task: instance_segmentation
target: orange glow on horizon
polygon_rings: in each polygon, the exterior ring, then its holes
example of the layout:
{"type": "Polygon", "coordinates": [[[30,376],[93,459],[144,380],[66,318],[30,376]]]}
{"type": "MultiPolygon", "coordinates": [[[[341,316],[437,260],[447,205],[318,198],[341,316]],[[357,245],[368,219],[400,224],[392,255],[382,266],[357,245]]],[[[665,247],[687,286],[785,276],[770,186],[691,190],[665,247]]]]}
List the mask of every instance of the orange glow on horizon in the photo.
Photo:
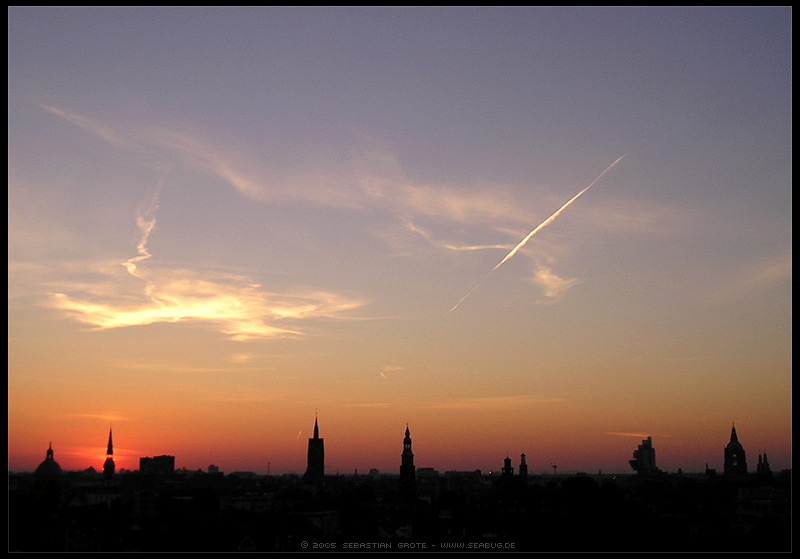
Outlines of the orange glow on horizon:
{"type": "MultiPolygon", "coordinates": [[[[452,470],[499,470],[506,455],[510,456],[515,467],[522,453],[526,454],[531,474],[547,473],[554,462],[562,473],[576,471],[618,473],[630,473],[628,462],[640,441],[651,435],[657,453],[659,467],[666,471],[702,472],[706,466],[722,469],[722,447],[728,442],[729,430],[717,427],[692,442],[666,434],[597,432],[594,437],[586,437],[576,432],[555,432],[547,429],[534,436],[498,432],[496,423],[483,430],[474,428],[486,420],[478,417],[468,431],[457,430],[430,419],[409,423],[416,467],[433,467],[441,472],[452,470]]],[[[175,456],[175,468],[206,471],[211,464],[224,472],[251,471],[261,474],[303,473],[306,466],[307,441],[312,432],[310,427],[299,436],[254,430],[246,436],[231,439],[229,431],[190,436],[183,440],[155,437],[145,439],[126,429],[115,430],[114,462],[117,470],[138,470],[140,457],[166,455],[175,456]],[[125,439],[131,439],[139,450],[126,446],[125,439]]],[[[388,422],[374,424],[369,421],[335,423],[333,417],[325,416],[320,422],[320,436],[325,442],[326,475],[366,472],[373,468],[385,473],[396,473],[399,469],[405,423],[396,421],[391,436],[386,434],[388,422]]],[[[101,473],[106,458],[104,446],[84,447],[74,437],[60,436],[53,440],[54,457],[64,470],[77,471],[92,468],[101,473]]],[[[791,468],[791,449],[781,449],[777,438],[758,439],[762,434],[756,425],[741,425],[737,431],[748,453],[750,466],[754,470],[758,454],[767,451],[773,470],[791,468]]],[[[9,470],[33,471],[43,459],[47,448],[46,443],[40,448],[9,454],[9,470]]]]}

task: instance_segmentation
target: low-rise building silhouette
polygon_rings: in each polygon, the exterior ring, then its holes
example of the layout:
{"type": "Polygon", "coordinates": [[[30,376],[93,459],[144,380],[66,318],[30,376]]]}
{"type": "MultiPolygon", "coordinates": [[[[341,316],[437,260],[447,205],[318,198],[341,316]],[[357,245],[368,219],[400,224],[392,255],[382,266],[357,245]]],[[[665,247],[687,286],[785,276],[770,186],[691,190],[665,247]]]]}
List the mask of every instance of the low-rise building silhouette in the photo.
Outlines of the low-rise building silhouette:
{"type": "Polygon", "coordinates": [[[168,455],[159,455],[161,456],[149,457],[142,457],[139,461],[139,471],[143,474],[149,474],[155,476],[167,476],[172,475],[175,471],[175,460],[174,456],[168,455]]]}

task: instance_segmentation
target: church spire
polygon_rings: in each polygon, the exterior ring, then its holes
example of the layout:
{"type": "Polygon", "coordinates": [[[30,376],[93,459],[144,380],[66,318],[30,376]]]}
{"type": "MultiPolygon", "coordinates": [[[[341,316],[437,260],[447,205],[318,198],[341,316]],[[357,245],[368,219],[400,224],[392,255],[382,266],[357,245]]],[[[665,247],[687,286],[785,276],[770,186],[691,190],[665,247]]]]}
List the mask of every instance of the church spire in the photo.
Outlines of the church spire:
{"type": "Polygon", "coordinates": [[[406,497],[414,499],[416,492],[414,457],[412,450],[412,442],[409,428],[407,423],[403,443],[403,451],[401,455],[400,477],[401,489],[406,497]]]}
{"type": "Polygon", "coordinates": [[[107,455],[109,456],[113,455],[113,454],[112,431],[110,426],[109,431],[109,435],[107,449],[107,455]]]}
{"type": "Polygon", "coordinates": [[[738,438],[734,424],[732,426],[730,440],[724,449],[724,474],[727,476],[743,476],[747,475],[747,471],[746,452],[738,438]]]}
{"type": "Polygon", "coordinates": [[[115,473],[115,464],[113,458],[113,452],[112,431],[110,426],[107,448],[107,456],[103,466],[103,473],[104,477],[109,478],[113,477],[115,473]]]}
{"type": "Polygon", "coordinates": [[[313,437],[308,439],[307,468],[303,478],[305,484],[315,486],[321,489],[324,479],[324,439],[320,438],[319,433],[318,420],[315,414],[315,420],[313,437]]]}

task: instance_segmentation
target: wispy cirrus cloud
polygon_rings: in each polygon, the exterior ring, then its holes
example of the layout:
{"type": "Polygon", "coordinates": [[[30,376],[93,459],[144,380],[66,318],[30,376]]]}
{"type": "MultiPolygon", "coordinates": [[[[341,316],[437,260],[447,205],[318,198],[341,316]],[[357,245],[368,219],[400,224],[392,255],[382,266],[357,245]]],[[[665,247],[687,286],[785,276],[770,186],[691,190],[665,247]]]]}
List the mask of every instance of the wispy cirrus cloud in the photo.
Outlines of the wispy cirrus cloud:
{"type": "Polygon", "coordinates": [[[280,293],[267,291],[259,284],[242,275],[199,272],[183,268],[142,267],[142,263],[152,258],[146,243],[157,222],[154,215],[157,204],[154,198],[139,213],[136,220],[142,235],[137,246],[137,256],[121,263],[127,274],[138,281],[125,291],[120,290],[123,282],[113,281],[120,276],[120,266],[100,271],[114,286],[110,288],[101,282],[83,284],[77,295],[59,291],[51,296],[50,305],[97,329],[109,329],[167,323],[191,322],[213,326],[232,340],[242,341],[259,338],[294,337],[304,335],[298,326],[282,326],[310,319],[344,319],[347,313],[364,305],[364,301],[321,290],[288,291],[280,293]]]}
{"type": "MultiPolygon", "coordinates": [[[[606,435],[618,437],[634,438],[645,439],[652,436],[652,433],[648,434],[642,433],[620,432],[606,432],[606,435]]],[[[660,434],[659,437],[664,438],[670,438],[674,435],[668,435],[660,434]]]]}
{"type": "Polygon", "coordinates": [[[379,194],[372,194],[375,198],[412,215],[439,220],[443,219],[453,223],[489,226],[493,227],[500,223],[523,223],[530,218],[529,212],[522,208],[510,195],[505,188],[495,185],[480,185],[468,188],[444,184],[414,184],[404,179],[392,181],[389,186],[383,188],[379,194]]]}
{"type": "MultiPolygon", "coordinates": [[[[530,239],[545,227],[551,223],[564,211],[603,177],[609,171],[621,161],[624,156],[621,156],[599,174],[593,181],[560,207],[560,208],[544,221],[537,226],[530,232],[499,262],[495,266],[489,273],[490,274],[502,266],[505,262],[509,260],[528,243],[530,239]]],[[[449,313],[453,311],[477,289],[480,284],[476,284],[476,286],[459,300],[448,312],[449,313]]]]}
{"type": "Polygon", "coordinates": [[[143,132],[121,127],[117,129],[92,119],[51,106],[43,106],[45,110],[118,147],[169,158],[197,171],[219,178],[245,197],[262,202],[273,201],[281,202],[298,201],[327,206],[360,210],[381,208],[402,215],[414,215],[456,223],[491,223],[517,221],[524,224],[529,216],[501,185],[475,185],[469,188],[445,184],[418,184],[408,179],[396,157],[386,151],[364,149],[346,161],[308,161],[301,170],[277,172],[258,158],[245,156],[247,149],[227,150],[185,132],[155,127],[143,132]]]}
{"type": "Polygon", "coordinates": [[[97,329],[107,329],[167,323],[190,322],[212,326],[233,340],[242,341],[259,338],[296,337],[304,334],[299,326],[285,327],[281,324],[314,319],[345,319],[345,313],[364,306],[364,302],[325,292],[271,293],[264,291],[259,284],[251,283],[247,278],[230,276],[210,280],[190,270],[176,270],[167,272],[154,272],[139,276],[146,281],[139,296],[124,295],[93,299],[86,294],[77,295],[60,292],[53,294],[50,305],[97,329]]]}
{"type": "MultiPolygon", "coordinates": [[[[247,155],[248,149],[229,149],[184,132],[162,128],[152,128],[148,131],[123,127],[118,130],[89,118],[47,105],[46,110],[114,145],[126,149],[134,149],[151,157],[167,158],[170,168],[176,165],[217,178],[241,195],[261,203],[306,203],[349,210],[384,212],[394,216],[394,233],[379,232],[385,241],[400,247],[399,234],[421,237],[434,249],[455,254],[496,249],[507,253],[500,265],[520,250],[534,233],[549,223],[568,205],[589,188],[583,190],[519,243],[520,231],[529,228],[532,213],[503,185],[483,183],[473,184],[420,183],[410,180],[396,156],[386,150],[372,148],[360,150],[348,160],[315,160],[295,170],[276,172],[261,158],[247,155]],[[509,241],[472,242],[457,239],[494,239],[499,232],[509,241]],[[437,232],[433,233],[425,224],[430,224],[437,232]]],[[[185,298],[189,272],[184,270],[181,278],[153,277],[153,283],[181,298],[182,304],[176,305],[176,299],[165,294],[149,309],[136,309],[123,313],[103,307],[90,307],[88,303],[61,298],[58,304],[80,316],[97,316],[97,323],[108,324],[115,320],[127,323],[154,320],[196,320],[206,303],[207,294],[193,301],[185,298]]],[[[579,280],[561,277],[552,267],[538,268],[531,279],[548,301],[559,301],[579,280]]],[[[235,337],[251,332],[261,335],[293,335],[293,329],[262,327],[256,318],[249,320],[242,317],[229,323],[228,332],[235,337]]],[[[243,286],[233,287],[226,282],[216,282],[214,289],[221,294],[220,301],[232,299],[232,288],[254,308],[259,308],[252,299],[255,290],[243,286]]],[[[154,224],[153,216],[144,213],[138,218],[144,244],[154,224]]],[[[138,256],[127,261],[130,274],[136,274],[138,264],[149,257],[139,245],[138,256]]],[[[305,306],[305,297],[288,305],[287,313],[292,316],[305,306]]],[[[207,293],[212,287],[198,280],[198,292],[207,293]]],[[[329,308],[329,303],[318,302],[313,308],[329,308]]],[[[631,221],[631,227],[641,227],[640,221],[631,221]]],[[[230,305],[224,309],[232,313],[230,305]]]]}
{"type": "Polygon", "coordinates": [[[185,133],[163,129],[157,129],[150,134],[149,140],[159,147],[168,150],[180,158],[186,165],[218,177],[230,185],[238,192],[248,198],[256,200],[266,200],[270,197],[270,193],[265,187],[266,181],[254,179],[256,172],[248,172],[242,168],[243,164],[237,164],[233,156],[228,155],[222,150],[192,137],[185,133]]]}
{"type": "Polygon", "coordinates": [[[459,245],[437,239],[426,229],[413,223],[409,222],[405,224],[405,228],[421,236],[433,246],[445,250],[455,252],[470,251],[489,250],[494,249],[507,250],[511,248],[512,244],[491,244],[475,245],[465,244],[459,245]]]}
{"type": "Polygon", "coordinates": [[[120,147],[129,148],[135,147],[136,143],[131,141],[120,135],[113,129],[96,121],[80,115],[51,106],[43,105],[42,108],[64,120],[73,124],[99,137],[106,142],[120,147]]]}
{"type": "Polygon", "coordinates": [[[347,407],[361,408],[370,409],[390,409],[398,406],[398,404],[394,402],[359,402],[357,403],[350,403],[342,404],[342,406],[347,407]]]}
{"type": "Polygon", "coordinates": [[[722,285],[717,289],[716,294],[719,299],[726,300],[736,299],[753,293],[771,289],[783,284],[791,284],[792,274],[792,251],[790,249],[753,263],[744,268],[730,281],[722,285]]]}
{"type": "Polygon", "coordinates": [[[579,283],[579,280],[575,278],[565,278],[558,275],[549,268],[543,266],[535,270],[531,279],[532,283],[540,287],[543,295],[552,301],[560,300],[570,288],[579,283]]]}
{"type": "Polygon", "coordinates": [[[112,422],[116,423],[119,422],[128,421],[130,419],[122,416],[105,414],[70,414],[65,417],[73,418],[86,419],[98,419],[102,420],[106,422],[112,422]]]}
{"type": "Polygon", "coordinates": [[[394,365],[387,365],[381,368],[380,377],[388,379],[391,373],[399,372],[405,370],[405,367],[394,365]]]}
{"type": "Polygon", "coordinates": [[[567,399],[562,397],[534,395],[513,395],[507,396],[471,397],[434,403],[429,406],[436,409],[471,410],[482,410],[487,411],[512,409],[537,405],[552,404],[567,401],[567,399]]]}
{"type": "Polygon", "coordinates": [[[200,366],[178,364],[166,362],[142,362],[138,360],[134,362],[128,361],[118,361],[114,363],[114,367],[121,370],[132,370],[149,373],[161,373],[212,375],[247,372],[260,373],[266,370],[272,370],[271,368],[255,367],[243,368],[236,361],[230,366],[220,366],[216,367],[200,366]]]}

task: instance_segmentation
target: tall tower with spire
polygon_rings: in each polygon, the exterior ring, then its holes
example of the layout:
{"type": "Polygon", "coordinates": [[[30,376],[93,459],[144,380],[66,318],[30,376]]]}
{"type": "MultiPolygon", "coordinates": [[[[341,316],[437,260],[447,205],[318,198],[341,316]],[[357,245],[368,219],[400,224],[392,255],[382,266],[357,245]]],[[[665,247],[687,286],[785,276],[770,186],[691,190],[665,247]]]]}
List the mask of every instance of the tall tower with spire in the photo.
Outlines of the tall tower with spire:
{"type": "Polygon", "coordinates": [[[526,454],[522,453],[520,457],[519,474],[522,478],[527,478],[528,474],[528,467],[526,461],[526,454]]]}
{"type": "Polygon", "coordinates": [[[770,478],[772,477],[771,469],[769,465],[766,452],[763,453],[763,459],[761,454],[758,455],[758,461],[756,469],[756,472],[759,477],[770,478]]]}
{"type": "Polygon", "coordinates": [[[504,465],[502,469],[502,474],[503,478],[509,478],[513,477],[513,473],[514,469],[511,464],[512,464],[511,458],[507,454],[507,456],[504,460],[504,465]]]}
{"type": "Polygon", "coordinates": [[[403,441],[403,450],[401,455],[400,478],[401,490],[408,495],[414,495],[416,488],[414,457],[412,450],[412,442],[409,428],[407,424],[403,441]]]}
{"type": "Polygon", "coordinates": [[[110,427],[107,448],[107,456],[103,466],[103,473],[104,477],[109,478],[113,477],[115,473],[115,464],[113,458],[113,452],[112,431],[110,427]]]}
{"type": "Polygon", "coordinates": [[[303,478],[304,483],[321,487],[324,479],[324,439],[319,437],[318,418],[315,415],[315,422],[314,426],[313,437],[308,439],[307,469],[303,478]]]}
{"type": "Polygon", "coordinates": [[[724,475],[729,476],[738,476],[747,474],[747,470],[746,453],[741,443],[739,442],[735,427],[735,425],[732,425],[730,440],[724,449],[724,475]]]}

